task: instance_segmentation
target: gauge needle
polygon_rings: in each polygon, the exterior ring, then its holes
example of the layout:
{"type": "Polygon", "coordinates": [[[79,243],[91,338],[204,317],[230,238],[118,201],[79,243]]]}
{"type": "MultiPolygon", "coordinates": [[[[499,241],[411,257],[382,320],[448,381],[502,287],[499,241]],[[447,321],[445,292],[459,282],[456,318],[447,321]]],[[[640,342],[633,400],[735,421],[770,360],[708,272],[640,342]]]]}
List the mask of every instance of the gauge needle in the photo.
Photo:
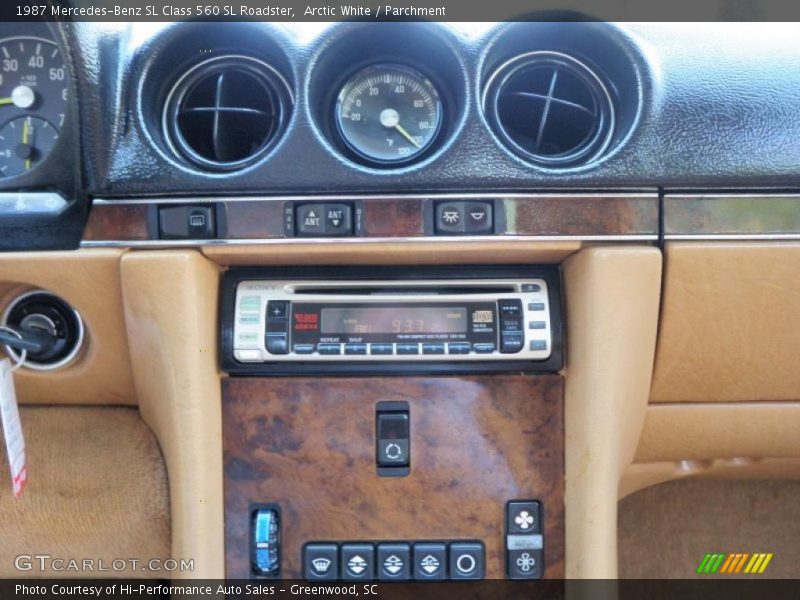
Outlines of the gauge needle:
{"type": "Polygon", "coordinates": [[[0,106],[5,105],[13,104],[13,100],[10,96],[5,98],[0,98],[0,106]]]}
{"type": "MultiPolygon", "coordinates": [[[[30,130],[30,126],[29,119],[25,119],[23,127],[22,142],[23,145],[28,146],[29,144],[30,130]]],[[[30,171],[31,165],[31,159],[26,157],[25,162],[25,169],[30,171]]]]}
{"type": "Polygon", "coordinates": [[[412,144],[419,149],[421,147],[419,143],[398,123],[393,126],[398,132],[412,144]]]}

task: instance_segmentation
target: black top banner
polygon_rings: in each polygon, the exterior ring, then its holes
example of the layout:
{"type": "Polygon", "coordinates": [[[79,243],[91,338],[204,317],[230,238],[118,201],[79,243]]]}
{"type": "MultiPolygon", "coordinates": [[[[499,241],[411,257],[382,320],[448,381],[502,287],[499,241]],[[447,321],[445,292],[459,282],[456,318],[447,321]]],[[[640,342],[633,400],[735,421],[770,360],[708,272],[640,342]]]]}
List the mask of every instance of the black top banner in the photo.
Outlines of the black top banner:
{"type": "Polygon", "coordinates": [[[352,0],[339,2],[322,0],[7,0],[0,1],[0,21],[33,21],[164,22],[188,20],[205,21],[264,21],[277,22],[388,21],[496,22],[500,21],[589,20],[626,22],[641,21],[800,21],[800,3],[789,0],[379,0],[352,0]]]}

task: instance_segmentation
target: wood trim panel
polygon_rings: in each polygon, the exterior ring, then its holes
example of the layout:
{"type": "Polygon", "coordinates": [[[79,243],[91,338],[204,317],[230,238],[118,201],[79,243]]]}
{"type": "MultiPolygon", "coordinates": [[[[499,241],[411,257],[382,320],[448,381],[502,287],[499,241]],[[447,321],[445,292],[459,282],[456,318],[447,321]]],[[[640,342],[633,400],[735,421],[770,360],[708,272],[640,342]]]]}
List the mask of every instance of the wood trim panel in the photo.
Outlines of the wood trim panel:
{"type": "Polygon", "coordinates": [[[656,195],[576,196],[545,196],[528,199],[513,198],[504,200],[508,235],[536,236],[585,236],[598,235],[613,236],[658,234],[658,204],[656,195]]]}
{"type": "MultiPolygon", "coordinates": [[[[540,195],[500,195],[475,198],[481,200],[494,199],[501,206],[506,228],[496,236],[564,236],[581,237],[656,236],[658,232],[658,197],[654,194],[544,194],[540,195]]],[[[426,222],[432,219],[432,202],[451,198],[432,195],[428,198],[420,196],[327,198],[323,197],[225,200],[212,198],[186,199],[187,203],[223,202],[227,218],[225,240],[256,240],[289,239],[284,230],[284,217],[287,204],[294,202],[353,201],[362,211],[362,238],[422,238],[433,234],[426,222]]],[[[108,242],[143,241],[148,239],[147,216],[148,203],[120,200],[97,202],[92,206],[84,242],[108,242]]],[[[180,203],[176,198],[164,202],[180,203]]]]}
{"type": "Polygon", "coordinates": [[[563,379],[557,375],[502,375],[482,377],[394,378],[284,378],[223,380],[223,434],[225,485],[226,573],[229,578],[249,578],[249,508],[252,503],[275,502],[281,505],[283,520],[283,578],[300,578],[302,544],[309,541],[400,541],[482,539],[486,545],[486,576],[490,579],[504,578],[504,511],[507,500],[536,498],[544,501],[546,578],[564,577],[564,442],[563,379]],[[412,469],[408,478],[377,477],[375,465],[375,403],[384,400],[404,400],[410,404],[412,469]]]}
{"type": "Polygon", "coordinates": [[[241,201],[225,203],[225,212],[227,220],[227,239],[268,239],[285,237],[284,230],[284,203],[278,202],[241,201]]]}
{"type": "Polygon", "coordinates": [[[88,219],[83,238],[84,241],[103,241],[112,240],[141,241],[149,239],[149,235],[147,218],[148,206],[144,204],[123,204],[116,205],[100,205],[92,207],[88,219]]]}

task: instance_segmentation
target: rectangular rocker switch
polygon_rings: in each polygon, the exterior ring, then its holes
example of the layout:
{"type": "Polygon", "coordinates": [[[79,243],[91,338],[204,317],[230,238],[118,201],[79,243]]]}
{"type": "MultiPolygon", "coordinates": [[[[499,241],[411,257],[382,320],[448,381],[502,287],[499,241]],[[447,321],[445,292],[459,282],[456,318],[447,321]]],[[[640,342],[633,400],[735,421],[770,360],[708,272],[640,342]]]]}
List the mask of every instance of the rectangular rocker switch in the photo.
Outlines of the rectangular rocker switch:
{"type": "Polygon", "coordinates": [[[409,407],[407,402],[379,402],[376,406],[376,461],[379,475],[386,476],[403,476],[409,474],[410,456],[410,422],[409,407]]]}

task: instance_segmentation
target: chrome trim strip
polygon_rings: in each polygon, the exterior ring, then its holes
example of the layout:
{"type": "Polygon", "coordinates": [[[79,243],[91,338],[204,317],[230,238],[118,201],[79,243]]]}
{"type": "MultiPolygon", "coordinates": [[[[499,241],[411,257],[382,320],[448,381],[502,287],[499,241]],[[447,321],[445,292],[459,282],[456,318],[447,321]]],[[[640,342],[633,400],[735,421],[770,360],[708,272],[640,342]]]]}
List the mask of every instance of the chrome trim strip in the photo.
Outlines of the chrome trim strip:
{"type": "Polygon", "coordinates": [[[124,247],[164,248],[206,246],[286,245],[325,244],[333,246],[343,244],[348,245],[402,243],[425,243],[429,244],[440,243],[476,242],[493,243],[570,242],[658,242],[658,235],[654,234],[637,235],[580,236],[423,236],[410,238],[406,237],[354,238],[289,238],[241,239],[179,240],[113,240],[81,241],[81,248],[124,247]]]}
{"type": "Polygon", "coordinates": [[[777,233],[771,234],[766,233],[764,234],[668,234],[664,236],[665,241],[800,241],[800,232],[781,234],[777,233]]]}
{"type": "Polygon", "coordinates": [[[664,198],[663,218],[665,239],[710,239],[775,240],[800,238],[800,194],[788,193],[763,194],[733,193],[698,193],[667,194],[664,198]]]}
{"type": "Polygon", "coordinates": [[[92,204],[101,205],[173,204],[187,204],[213,202],[234,202],[273,201],[277,202],[296,201],[313,201],[396,200],[429,199],[433,200],[472,199],[518,199],[573,198],[577,199],[598,198],[614,198],[639,199],[657,201],[658,197],[656,190],[644,189],[617,193],[611,192],[575,192],[511,193],[483,193],[379,194],[347,193],[331,194],[285,195],[269,196],[265,195],[219,196],[156,197],[146,198],[95,198],[92,204]]]}

